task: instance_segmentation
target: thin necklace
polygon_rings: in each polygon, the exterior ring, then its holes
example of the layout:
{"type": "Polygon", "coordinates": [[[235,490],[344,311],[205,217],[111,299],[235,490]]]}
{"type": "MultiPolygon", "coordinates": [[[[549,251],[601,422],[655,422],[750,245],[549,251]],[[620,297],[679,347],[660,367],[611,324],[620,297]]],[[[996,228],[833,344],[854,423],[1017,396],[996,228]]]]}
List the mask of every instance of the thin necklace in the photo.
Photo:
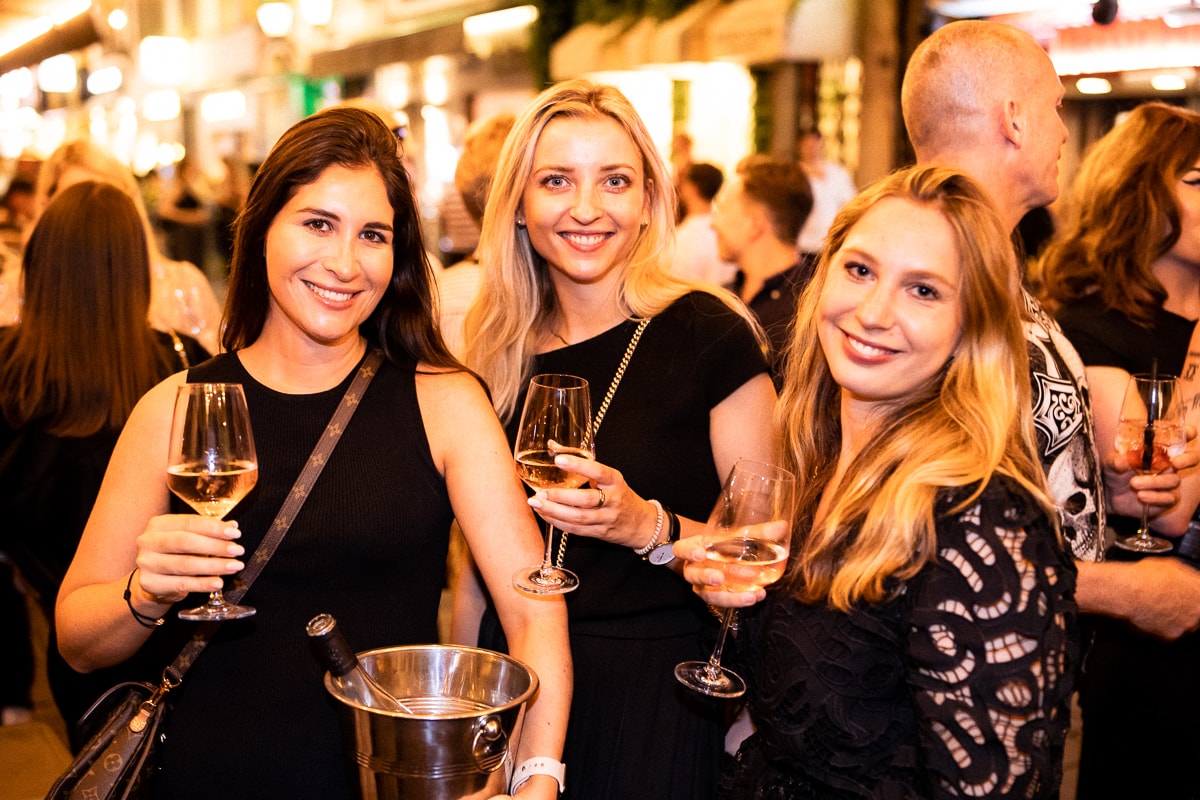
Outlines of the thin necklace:
{"type": "Polygon", "coordinates": [[[570,346],[570,342],[567,340],[555,330],[550,330],[551,334],[556,338],[563,343],[564,346],[570,346]]]}

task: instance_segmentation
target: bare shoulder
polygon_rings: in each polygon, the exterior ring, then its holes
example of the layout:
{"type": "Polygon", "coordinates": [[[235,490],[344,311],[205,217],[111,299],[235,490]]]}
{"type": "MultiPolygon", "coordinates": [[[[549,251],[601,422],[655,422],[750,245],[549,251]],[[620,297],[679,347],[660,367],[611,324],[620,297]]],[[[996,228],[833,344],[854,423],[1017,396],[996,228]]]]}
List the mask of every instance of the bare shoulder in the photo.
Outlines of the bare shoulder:
{"type": "Polygon", "coordinates": [[[480,424],[489,426],[498,424],[495,412],[481,382],[468,371],[441,369],[421,363],[416,372],[416,393],[429,436],[450,436],[473,429],[480,424]]]}

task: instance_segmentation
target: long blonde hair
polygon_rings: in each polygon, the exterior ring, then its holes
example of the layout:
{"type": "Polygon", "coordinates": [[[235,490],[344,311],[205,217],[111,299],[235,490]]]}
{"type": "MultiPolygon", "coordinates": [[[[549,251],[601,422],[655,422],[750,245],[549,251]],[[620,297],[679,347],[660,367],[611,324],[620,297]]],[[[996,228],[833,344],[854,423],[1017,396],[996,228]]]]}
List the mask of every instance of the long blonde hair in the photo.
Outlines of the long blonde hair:
{"type": "Polygon", "coordinates": [[[555,85],[541,93],[518,118],[501,151],[486,205],[480,243],[480,258],[483,269],[481,291],[465,319],[466,362],[488,382],[497,412],[506,422],[515,412],[516,400],[529,374],[538,339],[557,312],[558,304],[545,260],[532,248],[527,231],[515,223],[532,170],[535,149],[546,126],[556,118],[607,118],[615,121],[626,131],[642,157],[647,201],[647,223],[641,230],[622,272],[617,291],[625,312],[632,317],[653,317],[689,291],[700,290],[714,294],[749,321],[763,344],[761,331],[746,307],[729,292],[679,279],[668,273],[673,237],[675,198],[671,178],[645,126],[631,104],[616,88],[575,79],[555,85]]]}
{"type": "Polygon", "coordinates": [[[975,486],[956,511],[972,502],[994,474],[1009,476],[1026,489],[1055,520],[1033,439],[1027,349],[1021,325],[1020,275],[1008,234],[984,192],[967,176],[941,167],[916,167],[894,173],[873,185],[844,207],[835,220],[813,282],[802,296],[779,408],[785,465],[802,479],[794,530],[808,534],[798,541],[788,575],[789,587],[805,602],[823,601],[844,611],[857,602],[878,602],[889,597],[899,583],[913,576],[936,554],[935,504],[943,488],[975,486]],[[841,447],[840,392],[813,328],[832,260],[855,225],[881,200],[898,197],[940,211],[954,231],[961,270],[962,331],[959,345],[943,369],[887,413],[870,443],[856,456],[837,483],[832,483],[841,447]],[[830,497],[823,519],[814,519],[823,492],[830,497]]]}

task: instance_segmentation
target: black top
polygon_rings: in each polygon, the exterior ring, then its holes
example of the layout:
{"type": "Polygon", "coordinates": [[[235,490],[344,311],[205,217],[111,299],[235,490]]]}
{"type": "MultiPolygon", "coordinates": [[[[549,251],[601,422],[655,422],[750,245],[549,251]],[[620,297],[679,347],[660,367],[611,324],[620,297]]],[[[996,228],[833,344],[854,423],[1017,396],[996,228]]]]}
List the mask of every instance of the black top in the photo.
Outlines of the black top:
{"type": "Polygon", "coordinates": [[[1133,322],[1120,311],[1105,308],[1100,294],[1093,294],[1064,305],[1054,316],[1086,365],[1090,367],[1108,366],[1122,369],[1130,373],[1150,373],[1152,359],[1157,358],[1159,372],[1180,375],[1187,355],[1187,346],[1197,322],[1158,307],[1151,327],[1147,328],[1133,322]]]}
{"type": "MultiPolygon", "coordinates": [[[[596,460],[620,471],[628,484],[642,497],[656,499],[678,514],[693,519],[706,520],[724,476],[718,474],[713,458],[708,413],[749,379],[766,370],[762,355],[744,321],[717,299],[705,293],[693,293],[677,301],[648,324],[595,438],[596,460]]],[[[566,596],[573,631],[585,625],[595,632],[608,629],[625,634],[629,630],[622,618],[653,613],[663,615],[642,635],[654,635],[655,631],[678,633],[682,623],[695,630],[698,619],[711,619],[687,582],[670,570],[650,564],[626,547],[587,537],[570,536],[563,565],[581,577],[581,587],[566,596]]],[[[599,410],[638,322],[631,319],[592,339],[537,356],[532,373],[564,373],[577,375],[589,381],[593,414],[599,410]]],[[[519,412],[506,429],[510,442],[514,441],[519,423],[519,412]]],[[[525,403],[522,391],[517,408],[525,403]]]]}
{"type": "MultiPolygon", "coordinates": [[[[782,385],[783,357],[790,339],[796,316],[799,296],[810,281],[815,267],[816,257],[811,254],[801,254],[798,262],[786,270],[769,277],[748,304],[769,337],[771,344],[771,372],[777,388],[782,385]]],[[[739,294],[745,280],[744,272],[739,271],[729,289],[739,294]]]]}
{"type": "MultiPolygon", "coordinates": [[[[0,415],[0,518],[4,519],[0,548],[14,558],[51,617],[58,589],[77,547],[120,431],[104,429],[85,437],[62,437],[47,432],[41,423],[33,423],[16,430],[9,428],[0,415]]],[[[156,332],[158,343],[169,355],[169,367],[160,377],[185,368],[169,334],[156,332]]],[[[189,364],[198,364],[210,357],[200,344],[189,337],[179,336],[189,364]]]]}
{"type": "MultiPolygon", "coordinates": [[[[574,671],[574,688],[563,760],[568,765],[567,798],[581,800],[654,797],[658,800],[708,800],[715,788],[726,720],[719,704],[684,689],[672,676],[676,662],[702,657],[716,621],[680,574],[642,559],[629,548],[582,536],[568,536],[563,566],[579,575],[580,588],[566,595],[574,671]]],[[[682,297],[648,323],[594,440],[597,460],[620,471],[630,487],[644,498],[655,498],[683,517],[706,520],[724,479],[714,464],[709,419],[710,411],[750,379],[767,371],[764,357],[746,321],[710,294],[697,292],[682,297]]],[[[588,379],[594,413],[599,409],[638,323],[631,319],[594,338],[536,357],[533,373],[568,373],[588,379]]],[[[481,624],[481,646],[504,649],[492,608],[481,624]]],[[[519,412],[507,430],[511,442],[519,425],[519,412]]]]}
{"type": "Polygon", "coordinates": [[[842,613],[822,605],[805,605],[780,588],[770,590],[765,602],[743,613],[735,647],[749,687],[747,697],[758,732],[743,743],[736,765],[725,775],[721,796],[730,800],[813,798],[1057,797],[1065,738],[1070,725],[1070,700],[1079,652],[1075,636],[1074,561],[1059,544],[1049,519],[1014,481],[997,476],[977,501],[961,513],[946,513],[966,496],[964,489],[943,491],[937,517],[938,558],[926,565],[894,600],[842,613]]]}
{"type": "MultiPolygon", "coordinates": [[[[452,514],[444,482],[432,459],[416,397],[413,362],[400,367],[385,362],[360,402],[359,407],[279,548],[244,599],[258,610],[254,618],[222,623],[218,633],[171,696],[173,709],[167,723],[164,771],[156,796],[176,800],[224,797],[346,799],[356,796],[348,781],[335,702],[322,687],[322,669],[310,653],[304,624],[319,612],[332,613],[354,650],[437,641],[436,621],[452,514]]],[[[247,555],[257,547],[358,369],[356,365],[336,388],[311,395],[285,395],[256,382],[234,354],[222,354],[189,373],[189,380],[243,383],[259,456],[259,483],[229,516],[238,521],[247,555]]],[[[195,627],[177,619],[173,607],[162,630],[155,632],[145,648],[158,654],[161,671],[195,627]]],[[[192,513],[180,500],[172,499],[173,513],[192,513]]],[[[176,606],[193,605],[205,599],[194,594],[176,606]]]]}

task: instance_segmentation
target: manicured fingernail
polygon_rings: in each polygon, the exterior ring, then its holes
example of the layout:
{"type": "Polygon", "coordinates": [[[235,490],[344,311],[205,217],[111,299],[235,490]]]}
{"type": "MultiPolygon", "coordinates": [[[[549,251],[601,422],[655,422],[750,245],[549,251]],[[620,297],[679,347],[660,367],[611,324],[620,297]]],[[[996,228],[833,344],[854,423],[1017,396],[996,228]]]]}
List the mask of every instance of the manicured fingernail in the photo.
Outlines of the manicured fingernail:
{"type": "Polygon", "coordinates": [[[541,509],[542,505],[541,498],[534,496],[528,499],[527,502],[530,507],[536,509],[541,509]]]}
{"type": "Polygon", "coordinates": [[[227,548],[227,555],[235,557],[240,556],[244,554],[244,547],[238,544],[230,544],[227,548]]]}

